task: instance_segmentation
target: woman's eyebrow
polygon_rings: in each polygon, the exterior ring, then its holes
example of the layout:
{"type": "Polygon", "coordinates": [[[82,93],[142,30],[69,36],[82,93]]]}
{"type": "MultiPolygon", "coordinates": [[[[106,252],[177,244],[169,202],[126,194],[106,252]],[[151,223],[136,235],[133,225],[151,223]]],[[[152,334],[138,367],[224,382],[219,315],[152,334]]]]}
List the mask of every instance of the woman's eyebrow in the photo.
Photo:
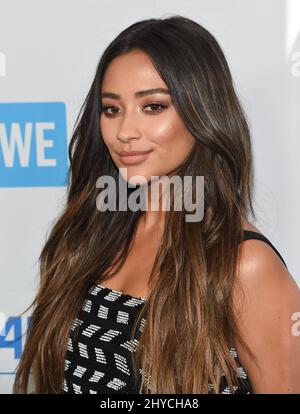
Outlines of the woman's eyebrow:
{"type": "MultiPolygon", "coordinates": [[[[134,95],[136,97],[141,97],[157,93],[169,94],[169,93],[168,89],[162,88],[155,88],[153,89],[143,90],[135,92],[134,95]]],[[[119,99],[120,97],[121,96],[117,94],[112,92],[104,92],[100,94],[101,98],[103,98],[108,97],[106,98],[119,99]]]]}

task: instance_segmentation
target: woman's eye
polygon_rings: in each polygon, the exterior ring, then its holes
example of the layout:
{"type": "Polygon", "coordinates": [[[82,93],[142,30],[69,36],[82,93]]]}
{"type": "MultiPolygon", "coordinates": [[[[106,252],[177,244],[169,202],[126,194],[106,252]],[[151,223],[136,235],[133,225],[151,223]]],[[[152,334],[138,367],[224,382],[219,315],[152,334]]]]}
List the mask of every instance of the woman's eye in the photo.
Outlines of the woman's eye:
{"type": "Polygon", "coordinates": [[[103,113],[104,113],[109,116],[115,115],[113,114],[115,113],[111,113],[107,112],[109,109],[113,109],[117,107],[111,106],[102,106],[102,108],[100,112],[103,113]]]}
{"type": "MultiPolygon", "coordinates": [[[[155,103],[151,103],[144,106],[143,105],[143,109],[150,107],[152,109],[150,110],[146,110],[145,112],[151,113],[155,113],[160,112],[167,107],[166,105],[155,103]]],[[[117,112],[118,108],[114,106],[102,106],[102,108],[100,111],[101,113],[105,113],[106,116],[111,117],[117,114],[117,112]],[[110,111],[110,112],[107,111],[111,110],[110,111]]]]}
{"type": "Polygon", "coordinates": [[[167,106],[162,104],[154,103],[150,103],[152,104],[149,104],[145,106],[144,107],[144,108],[149,107],[155,108],[153,109],[155,110],[147,111],[145,112],[159,112],[166,108],[167,108],[167,106]]]}

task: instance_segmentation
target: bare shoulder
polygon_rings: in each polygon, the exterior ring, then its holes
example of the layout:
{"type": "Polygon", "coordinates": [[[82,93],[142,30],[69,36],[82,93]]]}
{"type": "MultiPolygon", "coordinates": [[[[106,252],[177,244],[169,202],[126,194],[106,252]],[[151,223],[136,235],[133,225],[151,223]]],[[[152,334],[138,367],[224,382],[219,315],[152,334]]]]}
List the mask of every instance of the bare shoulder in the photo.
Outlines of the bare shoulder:
{"type": "Polygon", "coordinates": [[[238,287],[235,291],[234,298],[239,330],[244,339],[257,358],[257,366],[238,343],[237,348],[240,361],[248,373],[255,393],[287,393],[300,392],[300,333],[296,336],[293,327],[295,323],[294,315],[300,315],[300,291],[293,277],[273,249],[266,243],[260,240],[252,239],[240,243],[239,250],[239,263],[237,274],[238,287]]]}
{"type": "MultiPolygon", "coordinates": [[[[274,278],[279,278],[283,282],[288,280],[292,281],[293,279],[287,268],[271,246],[262,240],[254,239],[250,239],[244,241],[239,244],[239,261],[240,269],[239,275],[245,283],[254,283],[258,282],[263,283],[268,282],[268,279],[271,279],[273,283],[275,282],[274,278]]],[[[263,235],[260,231],[259,233],[263,235]]]]}
{"type": "Polygon", "coordinates": [[[241,286],[243,295],[239,295],[239,289],[236,290],[236,301],[237,309],[241,312],[246,312],[250,305],[252,315],[268,316],[266,309],[271,311],[270,316],[275,317],[276,310],[282,314],[283,308],[296,312],[300,312],[300,290],[295,280],[285,265],[273,249],[265,241],[254,239],[250,239],[239,244],[239,260],[237,272],[238,283],[237,287],[241,286]]]}

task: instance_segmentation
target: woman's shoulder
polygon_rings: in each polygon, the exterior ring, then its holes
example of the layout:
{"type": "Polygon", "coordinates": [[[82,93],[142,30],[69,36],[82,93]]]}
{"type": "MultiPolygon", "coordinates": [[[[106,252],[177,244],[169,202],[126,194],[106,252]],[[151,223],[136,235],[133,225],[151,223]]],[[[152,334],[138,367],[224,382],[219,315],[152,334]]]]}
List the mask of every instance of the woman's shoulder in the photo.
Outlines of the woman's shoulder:
{"type": "Polygon", "coordinates": [[[238,277],[244,286],[248,289],[264,288],[265,293],[269,288],[276,293],[276,288],[279,295],[283,285],[290,285],[294,280],[288,269],[288,268],[281,255],[268,238],[261,233],[258,233],[258,237],[253,237],[251,233],[249,237],[244,237],[244,241],[240,242],[239,249],[238,277]]]}
{"type": "MultiPolygon", "coordinates": [[[[240,258],[238,272],[239,285],[242,289],[242,296],[238,288],[235,292],[234,300],[238,318],[240,332],[258,359],[258,368],[240,346],[236,347],[241,361],[250,376],[251,382],[254,386],[254,392],[289,392],[298,391],[300,386],[299,382],[300,356],[299,352],[300,336],[296,337],[292,335],[293,317],[300,308],[300,291],[294,279],[278,255],[269,244],[257,239],[250,238],[240,244],[240,258]],[[295,355],[294,366],[292,360],[291,355],[295,355]]],[[[252,229],[247,231],[257,231],[252,229]]]]}
{"type": "Polygon", "coordinates": [[[290,284],[292,277],[289,272],[286,264],[282,256],[269,239],[264,235],[262,231],[250,223],[248,222],[243,225],[244,233],[244,239],[239,245],[239,250],[238,277],[248,288],[266,285],[266,289],[270,283],[274,288],[278,287],[280,290],[281,285],[285,283],[290,284]]]}
{"type": "Polygon", "coordinates": [[[242,264],[245,270],[251,268],[256,271],[255,266],[260,266],[265,265],[274,266],[280,268],[284,267],[287,268],[287,266],[282,256],[276,248],[268,238],[264,235],[262,231],[255,226],[248,222],[243,225],[244,234],[244,238],[240,244],[240,256],[242,264]]]}

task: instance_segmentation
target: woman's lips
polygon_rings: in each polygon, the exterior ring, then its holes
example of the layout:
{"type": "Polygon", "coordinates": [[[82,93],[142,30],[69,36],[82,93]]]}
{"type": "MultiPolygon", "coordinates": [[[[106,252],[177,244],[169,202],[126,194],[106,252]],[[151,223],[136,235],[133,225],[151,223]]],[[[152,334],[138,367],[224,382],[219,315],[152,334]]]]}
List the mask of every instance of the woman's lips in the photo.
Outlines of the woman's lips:
{"type": "Polygon", "coordinates": [[[122,163],[126,165],[131,165],[138,164],[146,160],[148,157],[151,151],[149,152],[144,154],[134,155],[119,155],[119,157],[122,163]]]}

